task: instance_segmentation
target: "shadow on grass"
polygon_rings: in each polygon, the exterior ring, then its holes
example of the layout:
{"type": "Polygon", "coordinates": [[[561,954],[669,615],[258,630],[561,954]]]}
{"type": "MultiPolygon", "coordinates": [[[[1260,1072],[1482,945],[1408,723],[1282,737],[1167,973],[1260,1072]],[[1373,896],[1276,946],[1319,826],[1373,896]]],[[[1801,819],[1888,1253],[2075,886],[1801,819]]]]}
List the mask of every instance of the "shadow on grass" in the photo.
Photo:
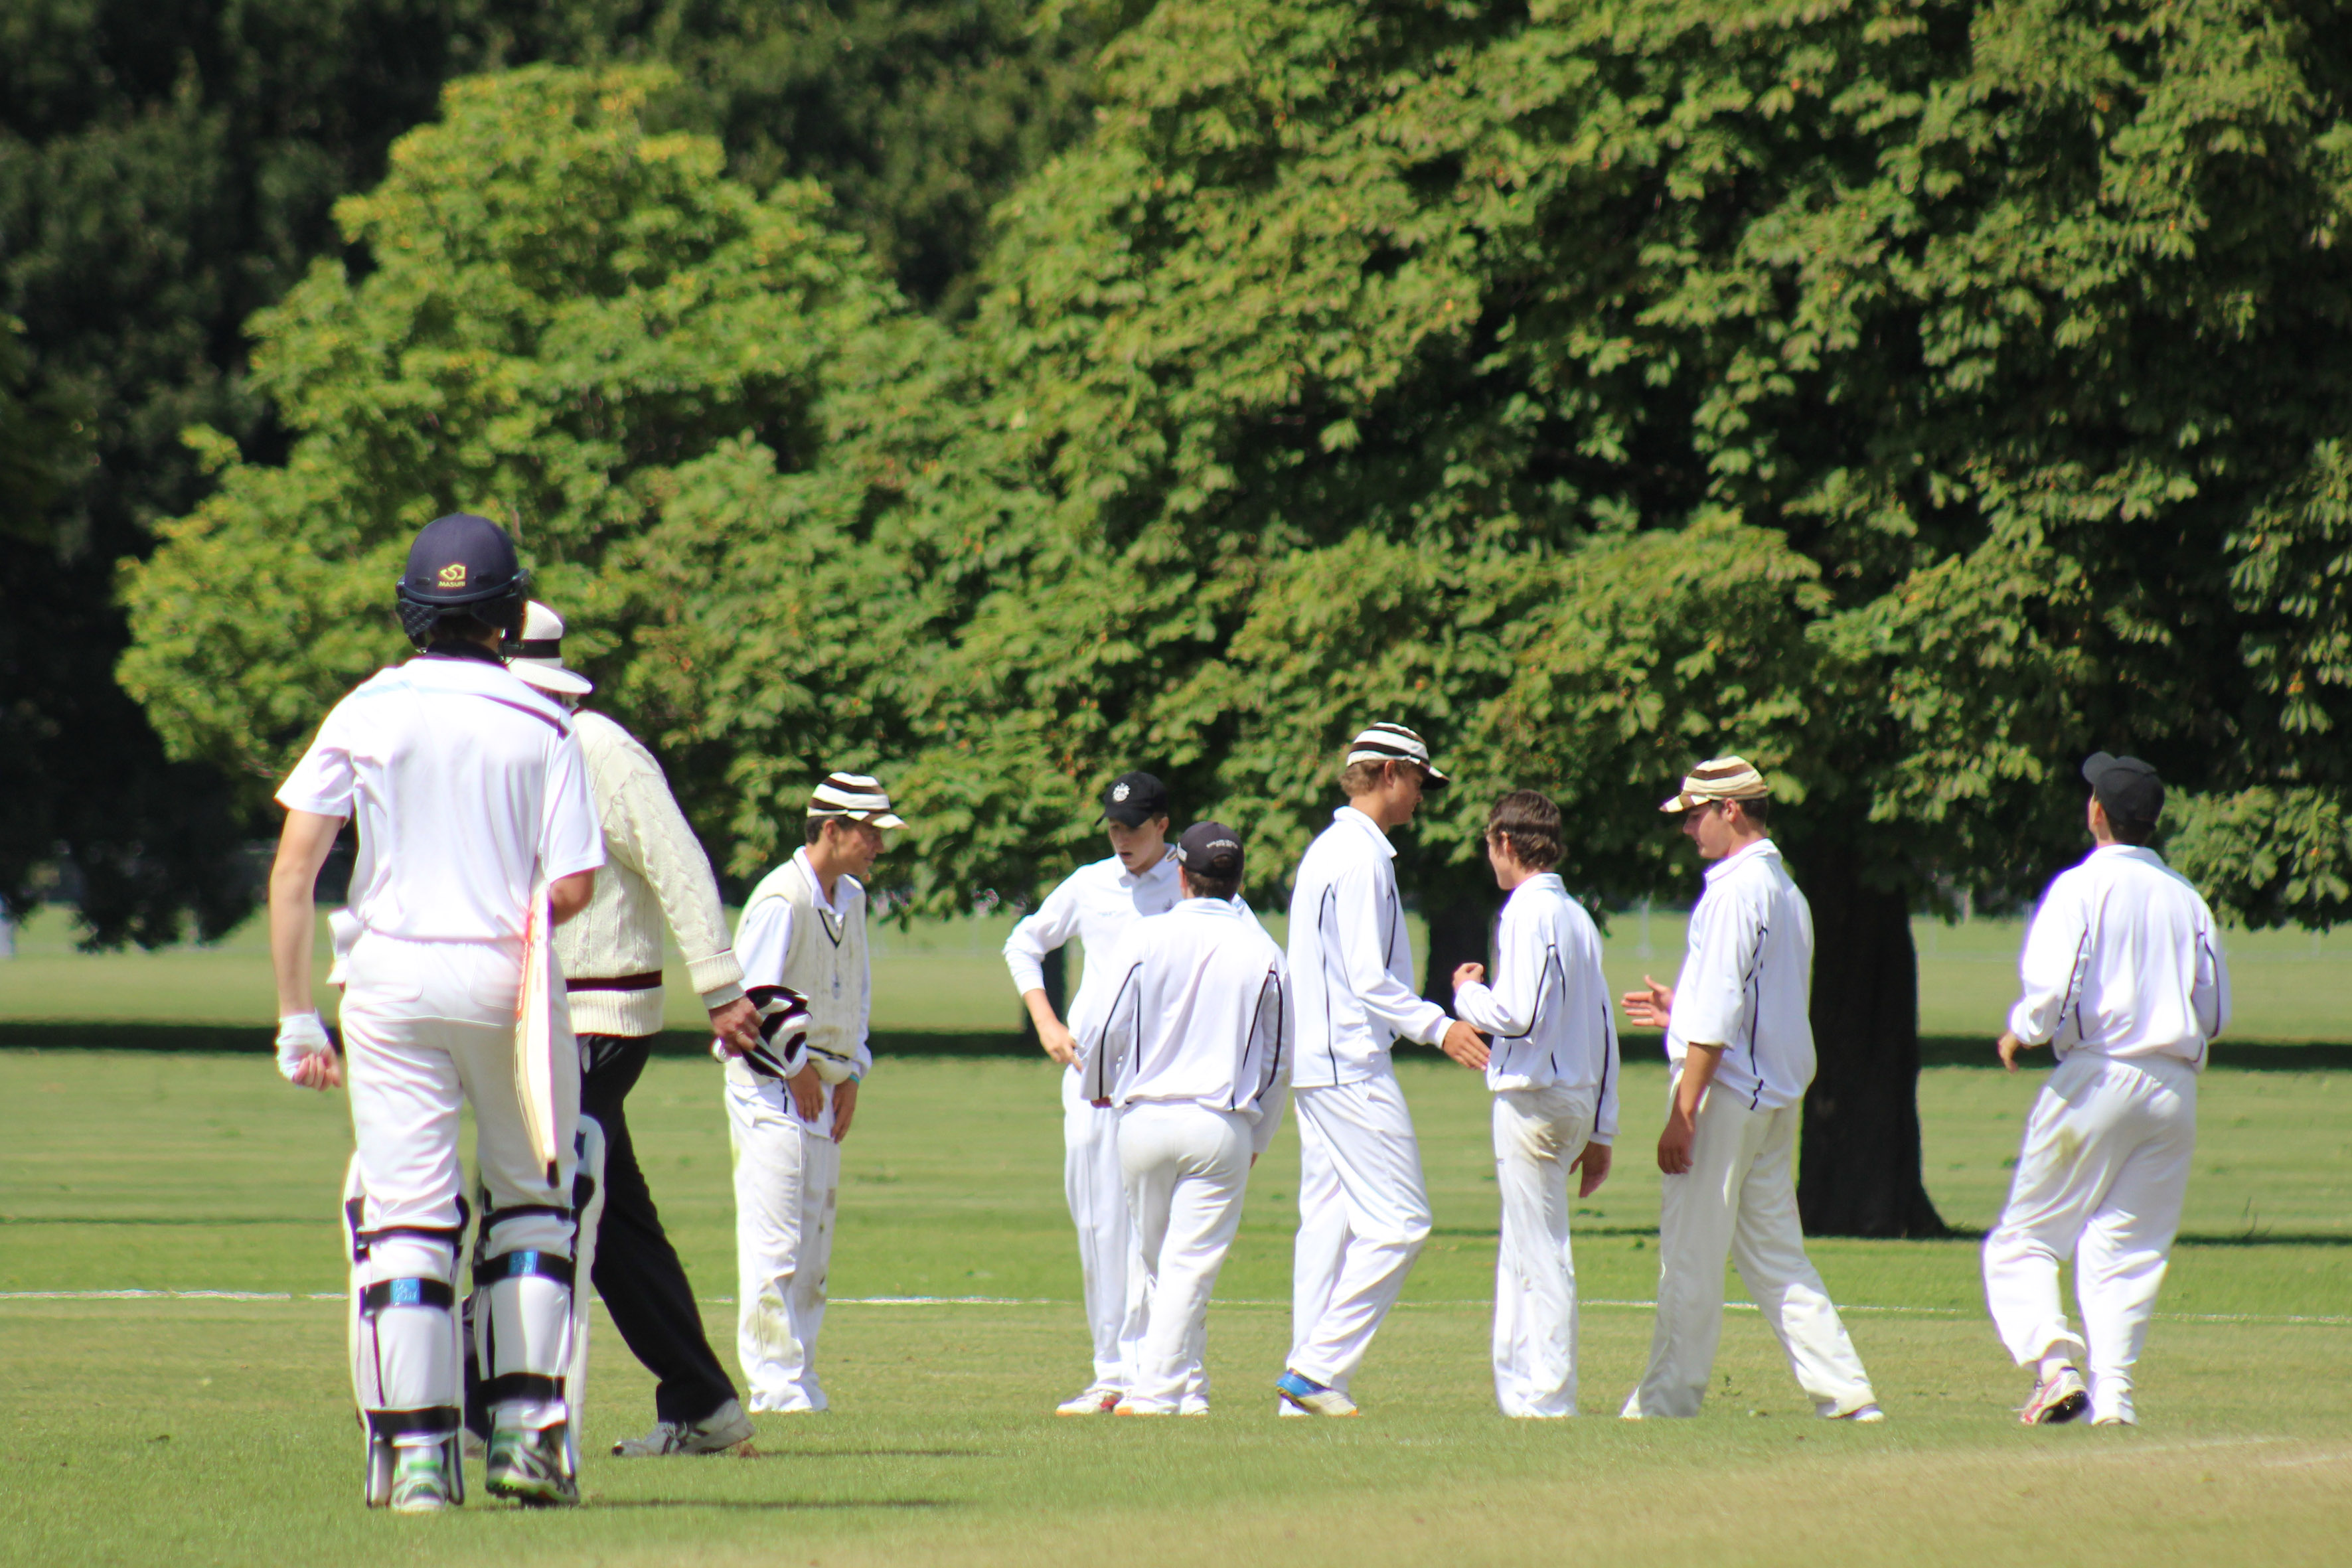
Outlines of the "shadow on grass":
{"type": "Polygon", "coordinates": [[[950,1509],[966,1505],[953,1500],[928,1499],[887,1500],[746,1500],[645,1499],[639,1500],[593,1500],[583,1501],[582,1507],[594,1511],[721,1510],[728,1510],[781,1512],[877,1510],[920,1510],[950,1509]]]}

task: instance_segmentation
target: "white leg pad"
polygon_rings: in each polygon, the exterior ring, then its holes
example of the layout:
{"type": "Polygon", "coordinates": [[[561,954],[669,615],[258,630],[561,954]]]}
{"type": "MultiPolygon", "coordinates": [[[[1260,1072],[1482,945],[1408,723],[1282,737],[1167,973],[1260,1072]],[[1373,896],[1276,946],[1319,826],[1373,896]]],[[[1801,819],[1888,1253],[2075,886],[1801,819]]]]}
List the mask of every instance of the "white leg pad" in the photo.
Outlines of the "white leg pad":
{"type": "Polygon", "coordinates": [[[357,1220],[364,1199],[356,1156],[346,1175],[344,1215],[352,1264],[348,1315],[348,1345],[354,1395],[366,1444],[366,1500],[373,1507],[388,1503],[394,1448],[408,1446],[444,1447],[453,1486],[462,1489],[462,1474],[457,1465],[463,1360],[454,1282],[461,1237],[403,1234],[362,1237],[357,1220]]]}

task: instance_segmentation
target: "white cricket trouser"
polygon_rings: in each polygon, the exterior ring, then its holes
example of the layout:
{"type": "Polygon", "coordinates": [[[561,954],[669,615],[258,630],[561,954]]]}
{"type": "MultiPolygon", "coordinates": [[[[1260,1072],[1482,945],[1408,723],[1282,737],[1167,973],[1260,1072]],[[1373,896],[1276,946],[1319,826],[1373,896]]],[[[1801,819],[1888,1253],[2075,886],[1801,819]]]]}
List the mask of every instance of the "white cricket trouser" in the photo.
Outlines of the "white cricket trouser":
{"type": "MultiPolygon", "coordinates": [[[[456,1229],[464,1182],[457,1146],[462,1108],[470,1102],[475,1115],[477,1163],[493,1214],[480,1217],[493,1256],[523,1251],[573,1257],[576,1227],[566,1213],[525,1213],[491,1224],[499,1211],[520,1207],[567,1211],[571,1203],[578,1117],[578,1060],[559,992],[552,1065],[559,1165],[553,1187],[531,1141],[516,1091],[514,1018],[520,981],[520,951],[486,943],[407,942],[368,931],[351,952],[341,1014],[363,1237],[393,1232],[370,1245],[367,1264],[353,1271],[354,1290],[379,1280],[424,1278],[455,1287],[457,1247],[400,1232],[456,1229]]],[[[451,1315],[394,1307],[354,1335],[372,1334],[360,1398],[363,1409],[413,1409],[457,1405],[461,1376],[451,1315]]],[[[563,1373],[570,1357],[570,1293],[542,1286],[508,1334],[513,1369],[552,1377],[563,1373]]],[[[525,1424],[542,1425],[565,1418],[561,1402],[539,1401],[525,1424]]]]}
{"type": "Polygon", "coordinates": [[[1066,1197],[1077,1235],[1085,1306],[1093,1342],[1094,1387],[1124,1394],[1144,1323],[1143,1290],[1131,1276],[1136,1242],[1129,1218],[1118,1144],[1119,1110],[1095,1106],[1080,1093],[1080,1072],[1074,1067],[1060,1075],[1064,1110],[1066,1197]]]}
{"type": "Polygon", "coordinates": [[[1504,1415],[1517,1417],[1573,1416],[1577,1412],[1577,1299],[1570,1226],[1570,1168],[1592,1133],[1597,1092],[1555,1086],[1538,1089],[1504,1090],[1494,1095],[1492,1131],[1501,1207],[1492,1350],[1496,1402],[1504,1415]]]}
{"type": "Polygon", "coordinates": [[[738,1349],[750,1410],[761,1412],[824,1411],[827,1404],[814,1363],[826,1304],[826,1275],[835,1230],[840,1162],[839,1145],[795,1116],[785,1086],[735,1064],[727,1074],[725,1096],[733,1153],[738,1237],[739,1309],[738,1349]]]}
{"type": "Polygon", "coordinates": [[[2063,1352],[2087,1374],[2092,1418],[2133,1418],[2131,1371],[2142,1349],[2184,1203],[2194,1145],[2197,1073],[2190,1063],[2171,1058],[2116,1058],[2077,1050],[2053,1069],[2029,1118],[2011,1190],[2000,1222],[1984,1244],[1983,1268],[1989,1308],[2006,1347],[2021,1367],[2063,1352]],[[2069,1324],[2059,1294],[2059,1263],[2071,1254],[2076,1266],[2076,1291],[2085,1333],[2078,1338],[2069,1324]]]}
{"type": "MultiPolygon", "coordinates": [[[[1698,1415],[1722,1331],[1726,1257],[1735,1263],[1746,1286],[1783,1350],[1796,1380],[1822,1415],[1844,1415],[1875,1401],[1869,1381],[1827,1290],[1806,1254],[1796,1201],[1792,1160],[1801,1107],[1753,1110],[1734,1095],[1709,1090],[1697,1115],[1691,1171],[1662,1179],[1661,1272],[1652,1353],[1645,1374],[1622,1408],[1625,1417],[1685,1417],[1698,1415]]],[[[1669,1104],[1680,1075],[1669,1078],[1669,1104]]]]}
{"type": "Polygon", "coordinates": [[[1204,1361],[1206,1314],[1214,1283],[1238,1228],[1251,1164],[1252,1124],[1241,1114],[1190,1104],[1144,1102],[1127,1107],[1118,1125],[1118,1141],[1131,1221],[1138,1239],[1146,1327],[1132,1366],[1126,1401],[1139,1414],[1170,1414],[1208,1396],[1204,1361]]]}
{"type": "Polygon", "coordinates": [[[1427,1237],[1431,1218],[1413,1126],[1402,1089],[1391,1073],[1349,1084],[1293,1089],[1301,1145],[1300,1221],[1294,1253],[1294,1337],[1286,1366],[1305,1377],[1344,1392],[1427,1237]]]}

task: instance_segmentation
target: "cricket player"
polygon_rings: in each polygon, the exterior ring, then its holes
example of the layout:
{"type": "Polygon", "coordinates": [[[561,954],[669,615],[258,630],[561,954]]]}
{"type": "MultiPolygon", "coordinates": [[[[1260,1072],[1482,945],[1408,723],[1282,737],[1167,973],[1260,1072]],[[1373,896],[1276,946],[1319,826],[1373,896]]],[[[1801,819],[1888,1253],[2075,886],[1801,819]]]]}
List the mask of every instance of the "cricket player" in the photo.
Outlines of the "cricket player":
{"type": "Polygon", "coordinates": [[[1482,964],[1463,963],[1454,974],[1455,1014],[1492,1037],[1486,1078],[1493,1094],[1492,1130],[1501,1207],[1493,1352],[1497,1405],[1507,1417],[1563,1417],[1577,1415],[1577,1300],[1570,1227],[1569,1174],[1580,1171],[1578,1196],[1590,1196],[1608,1176],[1618,1119],[1619,1048],[1598,929],[1553,869],[1563,854],[1562,822],[1557,805],[1535,791],[1504,795],[1490,811],[1484,844],[1498,886],[1508,894],[1496,936],[1496,982],[1489,988],[1482,964]]]}
{"type": "Polygon", "coordinates": [[[2136,1425],[2132,1378],[2181,1215],[2194,1144],[2196,1090],[2210,1044],[2230,1021],[2230,984],[2214,917],[2196,890],[2147,846],[2163,806],[2163,784],[2146,762],[2098,752],[2084,764],[2092,853],[2053,880],[2031,922],[2021,963],[2022,990],[1997,1050],[2012,1073],[2021,1049],[2053,1044],[2059,1063],[2033,1104],[2003,1215],[1983,1247],[1986,1298],[2000,1335],[2019,1366],[2035,1369],[2036,1386],[2021,1416],[2027,1425],[2071,1421],[2087,1409],[2095,1425],[2136,1425]],[[2084,1333],[2074,1333],[2059,1298],[2060,1261],[2073,1256],[2084,1333]]]}
{"type": "Polygon", "coordinates": [[[1300,1220],[1294,1254],[1294,1339],[1277,1390],[1280,1415],[1347,1416],[1358,1414],[1348,1386],[1428,1235],[1430,1214],[1412,1121],[1391,1066],[1391,1048],[1398,1037],[1435,1046],[1467,1068],[1485,1069],[1488,1051],[1475,1030],[1417,994],[1389,834],[1410,820],[1426,790],[1448,784],[1421,737],[1401,724],[1375,723],[1356,736],[1347,752],[1340,783],[1349,801],[1309,847],[1296,874],[1288,924],[1288,961],[1297,1011],[1297,1058],[1292,1082],[1301,1146],[1300,1220]]]}
{"type": "Polygon", "coordinates": [[[558,925],[587,907],[604,856],[582,753],[568,714],[504,668],[498,647],[520,625],[527,580],[506,532],[484,518],[457,513],[434,521],[415,539],[396,594],[404,625],[421,655],[370,679],[337,705],[277,796],[289,812],[269,884],[271,949],[279,1001],[279,1068],[294,1084],[330,1089],[344,1077],[312,1005],[310,979],[315,879],[346,819],[358,826],[341,1021],[357,1153],[352,1345],[355,1390],[368,1439],[368,1502],[432,1512],[460,1500],[461,1363],[454,1283],[467,1221],[457,1144],[461,1110],[470,1103],[477,1125],[477,1163],[488,1197],[474,1272],[491,1430],[487,1489],[532,1505],[576,1502],[563,1383],[575,1333],[572,1264],[580,1237],[572,1206],[579,1062],[559,987],[541,1041],[549,1103],[526,1101],[517,1026],[532,900],[541,897],[558,925]],[[544,1160],[533,1121],[544,1126],[557,1159],[544,1160]]]}
{"type": "Polygon", "coordinates": [[[1874,1423],[1885,1418],[1839,1315],[1803,1247],[1792,1165],[1801,1100],[1817,1065],[1809,1017],[1813,940],[1809,908],[1767,832],[1770,794],[1765,778],[1740,756],[1702,762],[1660,810],[1675,815],[1709,868],[1689,922],[1687,952],[1675,985],[1626,994],[1622,1001],[1632,1023],[1664,1029],[1670,1069],[1668,1116],[1656,1152],[1663,1180],[1658,1303],[1649,1367],[1621,1412],[1626,1419],[1697,1415],[1720,1338],[1727,1255],[1780,1342],[1798,1382],[1822,1416],[1874,1423]]]}
{"type": "Polygon", "coordinates": [[[1107,786],[1102,809],[1112,855],[1076,869],[1010,932],[1003,950],[1006,963],[1046,1053],[1068,1069],[1063,1075],[1066,1198],[1077,1233],[1087,1315],[1093,1339],[1094,1373],[1088,1386],[1056,1407],[1061,1415],[1090,1415],[1113,1410],[1129,1387],[1128,1367],[1144,1322],[1142,1297],[1129,1289],[1129,1266],[1133,1242],[1117,1138],[1118,1112],[1082,1093],[1074,1026],[1099,1018],[1112,989],[1110,960],[1138,920],[1166,912],[1178,902],[1178,864],[1168,840],[1169,805],[1165,786],[1150,773],[1130,771],[1107,786]],[[1075,937],[1085,943],[1087,963],[1067,1026],[1053,1011],[1042,972],[1045,956],[1075,937]]]}
{"type": "Polygon", "coordinates": [[[715,1037],[740,1053],[760,1045],[759,1015],[745,994],[711,868],[651,753],[614,720],[577,706],[593,684],[562,661],[563,621],[551,607],[534,601],[528,606],[520,642],[507,646],[509,669],[572,710],[608,858],[587,910],[562,929],[555,942],[582,1058],[582,1114],[600,1124],[604,1139],[604,1195],[592,1281],[625,1343],[656,1378],[656,1426],[648,1436],[618,1441],[612,1451],[619,1458],[721,1452],[752,1437],[752,1426],[707,1334],[686,1272],[666,1233],[634,1151],[625,1100],[642,1073],[664,1016],[664,928],[675,934],[715,1037]]]}
{"type": "Polygon", "coordinates": [[[1188,827],[1176,847],[1181,899],[1172,910],[1136,921],[1122,945],[1094,963],[1108,977],[1111,995],[1087,1025],[1079,1068],[1088,1101],[1119,1112],[1114,1125],[1127,1204],[1138,1242],[1144,1327],[1118,1415],[1206,1415],[1205,1319],[1214,1282],[1236,1233],[1250,1169],[1272,1142],[1290,1071],[1294,1024],[1282,952],[1235,899],[1244,871],[1244,848],[1235,832],[1213,821],[1188,827]]]}
{"type": "Polygon", "coordinates": [[[828,1407],[814,1365],[837,1204],[841,1142],[852,1125],[861,1079],[869,1068],[870,974],[863,878],[884,847],[883,830],[903,826],[880,784],[870,776],[836,772],[819,783],[811,797],[803,847],[756,887],[740,919],[734,945],[753,993],[777,987],[805,1007],[804,1041],[790,1054],[791,1076],[782,1077],[761,1057],[736,1056],[727,1066],[725,1097],[735,1161],[739,1273],[738,1353],[754,1412],[817,1412],[828,1407]]]}

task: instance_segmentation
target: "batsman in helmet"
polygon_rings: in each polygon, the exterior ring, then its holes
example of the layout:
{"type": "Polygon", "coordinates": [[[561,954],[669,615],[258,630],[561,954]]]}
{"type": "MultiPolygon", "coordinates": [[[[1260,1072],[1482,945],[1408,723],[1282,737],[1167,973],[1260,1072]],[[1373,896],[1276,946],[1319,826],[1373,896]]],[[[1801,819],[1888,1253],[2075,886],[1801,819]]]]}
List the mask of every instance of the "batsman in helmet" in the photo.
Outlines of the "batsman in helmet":
{"type": "Polygon", "coordinates": [[[399,615],[418,656],[369,679],[336,705],[276,797],[288,811],[269,886],[270,942],[278,997],[280,1072],[298,1087],[349,1089],[356,1148],[345,1208],[352,1265],[352,1358],[355,1396],[366,1436],[366,1501],[404,1511],[436,1511],[461,1500],[462,1350],[456,1277],[468,1221],[457,1142],[462,1109],[472,1106],[485,1204],[474,1262],[474,1334],[491,1422],[485,1483],[490,1494],[540,1506],[577,1501],[574,1269],[581,1258],[583,1189],[578,1061],[560,981],[546,969],[549,930],[587,905],[604,849],[570,715],[505,668],[499,649],[520,627],[529,583],[507,532],[481,516],[455,514],[434,521],[416,536],[397,589],[399,615]],[[346,821],[358,835],[341,964],[341,1060],[314,1008],[310,985],[315,879],[346,821]]]}

